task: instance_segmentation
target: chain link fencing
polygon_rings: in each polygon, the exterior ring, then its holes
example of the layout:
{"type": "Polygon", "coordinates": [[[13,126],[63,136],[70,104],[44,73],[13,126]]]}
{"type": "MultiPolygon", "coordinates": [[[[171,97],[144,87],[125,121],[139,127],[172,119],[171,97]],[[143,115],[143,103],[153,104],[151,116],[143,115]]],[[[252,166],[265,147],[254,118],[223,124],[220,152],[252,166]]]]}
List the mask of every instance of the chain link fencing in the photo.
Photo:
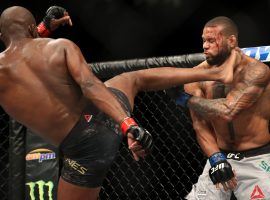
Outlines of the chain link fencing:
{"type": "MultiPolygon", "coordinates": [[[[151,153],[145,159],[138,162],[134,161],[129,151],[125,142],[123,142],[120,151],[105,180],[100,195],[100,200],[107,199],[131,200],[140,199],[150,200],[182,199],[191,190],[192,184],[196,182],[198,176],[202,171],[205,159],[196,142],[195,137],[189,117],[186,111],[175,105],[172,99],[166,95],[164,91],[154,92],[140,93],[136,98],[135,102],[134,115],[138,122],[150,132],[154,138],[154,146],[151,153]]],[[[8,183],[8,131],[9,129],[8,124],[9,117],[1,110],[0,121],[1,132],[0,149],[0,176],[1,182],[0,195],[1,199],[7,199],[8,183]]]]}
{"type": "Polygon", "coordinates": [[[155,92],[140,93],[135,101],[134,115],[138,122],[152,134],[154,139],[154,146],[150,155],[138,162],[134,161],[124,141],[118,156],[112,166],[103,185],[100,195],[100,199],[119,199],[124,200],[129,199],[133,200],[137,199],[148,200],[167,200],[183,199],[192,188],[192,184],[196,182],[199,174],[202,172],[205,162],[205,158],[196,141],[195,136],[189,116],[188,111],[176,106],[173,100],[163,91],[155,92]]]}
{"type": "MultiPolygon", "coordinates": [[[[184,199],[201,173],[206,160],[196,141],[194,131],[189,116],[188,111],[176,106],[173,100],[162,91],[154,92],[141,93],[136,97],[135,102],[134,115],[138,122],[152,134],[154,139],[154,146],[151,153],[145,159],[138,162],[134,161],[129,151],[125,142],[123,142],[118,155],[106,177],[100,195],[100,200],[112,200],[116,199],[123,200],[167,200],[184,199]]],[[[9,141],[8,134],[9,128],[8,117],[3,110],[0,110],[0,177],[0,200],[8,199],[8,174],[9,169],[8,154],[9,141]]]]}
{"type": "MultiPolygon", "coordinates": [[[[100,200],[110,199],[129,200],[169,200],[182,199],[191,190],[192,184],[196,182],[199,174],[202,172],[205,161],[205,158],[196,141],[195,136],[190,119],[188,115],[188,111],[176,106],[173,100],[162,91],[154,92],[141,93],[136,97],[135,102],[134,115],[138,122],[152,134],[154,139],[154,146],[151,153],[145,159],[138,162],[134,161],[127,147],[126,142],[123,142],[118,155],[105,179],[100,195],[100,200]]],[[[9,145],[8,132],[9,129],[8,124],[9,117],[1,109],[0,122],[1,134],[0,151],[0,181],[1,186],[0,191],[0,199],[8,199],[8,149],[9,145]]]]}
{"type": "MultiPolygon", "coordinates": [[[[124,141],[119,152],[119,153],[108,174],[100,195],[101,199],[155,199],[177,199],[187,194],[191,188],[192,183],[196,182],[197,177],[202,170],[203,166],[204,157],[195,140],[193,130],[189,118],[186,114],[187,112],[176,106],[174,102],[163,91],[157,92],[140,93],[135,101],[134,116],[141,125],[151,132],[154,138],[154,146],[151,155],[147,156],[146,159],[138,162],[134,161],[124,141]]],[[[8,124],[9,117],[5,114],[3,110],[0,110],[0,134],[1,138],[0,143],[0,182],[1,186],[0,191],[0,195],[1,199],[8,199],[8,171],[9,167],[8,158],[8,153],[9,141],[8,134],[9,128],[8,124]]]]}

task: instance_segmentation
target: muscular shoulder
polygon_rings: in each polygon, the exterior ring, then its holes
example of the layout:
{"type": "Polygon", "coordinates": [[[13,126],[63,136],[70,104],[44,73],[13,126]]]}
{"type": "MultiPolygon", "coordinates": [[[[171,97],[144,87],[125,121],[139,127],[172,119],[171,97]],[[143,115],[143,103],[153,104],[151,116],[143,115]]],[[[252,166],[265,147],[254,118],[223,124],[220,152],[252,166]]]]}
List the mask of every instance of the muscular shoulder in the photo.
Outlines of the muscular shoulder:
{"type": "Polygon", "coordinates": [[[67,39],[61,38],[59,39],[51,40],[48,44],[49,47],[54,48],[63,48],[61,49],[66,48],[71,48],[73,47],[74,49],[75,44],[71,41],[67,39]]]}
{"type": "Polygon", "coordinates": [[[72,53],[78,51],[78,47],[71,41],[70,40],[61,38],[62,39],[53,39],[49,41],[46,45],[45,49],[44,50],[45,55],[49,55],[49,57],[53,60],[62,60],[63,56],[65,56],[66,52],[69,51],[72,53]]]}
{"type": "Polygon", "coordinates": [[[244,69],[244,82],[249,85],[259,85],[264,86],[268,84],[270,79],[270,71],[268,66],[261,62],[254,59],[250,60],[247,61],[249,61],[244,69]]]}

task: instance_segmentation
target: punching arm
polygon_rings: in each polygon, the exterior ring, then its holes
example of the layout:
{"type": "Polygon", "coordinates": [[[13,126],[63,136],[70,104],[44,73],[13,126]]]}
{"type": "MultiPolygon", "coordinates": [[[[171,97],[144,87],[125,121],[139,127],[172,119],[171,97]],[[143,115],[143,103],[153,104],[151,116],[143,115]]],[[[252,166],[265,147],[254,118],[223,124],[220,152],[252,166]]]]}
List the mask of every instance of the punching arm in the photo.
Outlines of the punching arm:
{"type": "Polygon", "coordinates": [[[50,36],[53,31],[55,30],[61,25],[70,24],[68,25],[72,26],[72,22],[70,17],[68,13],[65,8],[58,6],[52,6],[47,9],[46,14],[42,21],[37,27],[40,37],[46,37],[50,36]]]}

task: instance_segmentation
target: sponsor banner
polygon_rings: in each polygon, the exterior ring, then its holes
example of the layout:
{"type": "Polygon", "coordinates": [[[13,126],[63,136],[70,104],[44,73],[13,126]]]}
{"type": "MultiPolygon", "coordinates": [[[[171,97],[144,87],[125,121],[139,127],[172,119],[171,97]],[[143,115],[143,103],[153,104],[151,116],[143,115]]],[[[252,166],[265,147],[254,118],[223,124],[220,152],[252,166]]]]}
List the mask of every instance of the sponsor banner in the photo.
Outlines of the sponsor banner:
{"type": "Polygon", "coordinates": [[[243,48],[242,51],[247,55],[251,57],[261,61],[264,62],[269,62],[270,60],[270,46],[260,46],[258,47],[253,47],[243,48]]]}
{"type": "Polygon", "coordinates": [[[40,180],[33,182],[27,182],[26,185],[26,194],[27,198],[25,199],[34,200],[53,200],[54,198],[54,193],[53,195],[54,188],[55,186],[53,181],[49,181],[40,180]]]}
{"type": "Polygon", "coordinates": [[[26,139],[26,153],[25,158],[26,162],[25,171],[25,200],[55,200],[57,199],[56,195],[57,191],[57,185],[59,177],[59,166],[58,149],[54,146],[48,143],[44,140],[38,136],[32,133],[31,131],[27,130],[26,139]]]}
{"type": "Polygon", "coordinates": [[[31,151],[27,154],[25,159],[27,160],[25,161],[29,161],[36,160],[40,163],[44,162],[43,161],[56,159],[56,153],[53,151],[49,149],[41,148],[37,149],[31,151]]]}

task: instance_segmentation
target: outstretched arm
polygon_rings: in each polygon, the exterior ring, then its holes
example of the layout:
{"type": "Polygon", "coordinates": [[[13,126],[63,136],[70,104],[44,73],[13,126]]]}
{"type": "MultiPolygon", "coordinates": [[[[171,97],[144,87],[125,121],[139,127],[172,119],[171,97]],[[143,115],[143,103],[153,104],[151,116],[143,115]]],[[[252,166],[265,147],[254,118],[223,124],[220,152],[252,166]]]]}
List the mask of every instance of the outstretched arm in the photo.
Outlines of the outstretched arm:
{"type": "Polygon", "coordinates": [[[258,99],[260,97],[269,81],[269,68],[263,64],[258,64],[254,63],[248,66],[247,66],[243,75],[243,80],[239,83],[236,86],[231,92],[229,92],[226,98],[214,99],[206,99],[198,97],[193,97],[189,99],[188,103],[188,107],[192,109],[197,113],[204,117],[211,118],[221,117],[225,120],[230,121],[239,113],[243,110],[248,108],[252,106],[258,99]]]}
{"type": "Polygon", "coordinates": [[[53,31],[55,30],[61,25],[70,24],[68,25],[72,26],[72,21],[68,13],[65,8],[58,6],[53,6],[49,7],[44,18],[43,19],[39,24],[37,27],[38,32],[40,37],[46,37],[50,36],[53,31]]]}

